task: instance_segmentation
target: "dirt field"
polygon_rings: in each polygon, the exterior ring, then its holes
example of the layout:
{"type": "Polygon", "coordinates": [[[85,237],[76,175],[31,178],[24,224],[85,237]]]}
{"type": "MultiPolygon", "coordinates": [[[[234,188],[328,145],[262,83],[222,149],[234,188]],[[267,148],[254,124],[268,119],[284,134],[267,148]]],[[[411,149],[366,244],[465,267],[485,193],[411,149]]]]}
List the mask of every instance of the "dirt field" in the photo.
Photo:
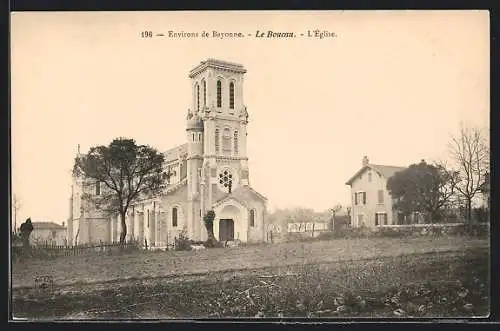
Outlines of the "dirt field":
{"type": "Polygon", "coordinates": [[[428,318],[449,317],[486,317],[489,313],[489,248],[470,248],[458,251],[434,253],[421,253],[365,260],[354,260],[343,262],[305,264],[285,267],[216,272],[204,275],[119,281],[96,284],[78,284],[41,292],[26,288],[15,290],[13,297],[13,313],[17,318],[40,319],[162,319],[182,318],[209,319],[225,317],[278,318],[295,317],[326,318],[379,317],[399,318],[412,317],[428,318]]]}
{"type": "Polygon", "coordinates": [[[176,275],[183,275],[232,270],[240,270],[294,265],[308,263],[322,263],[396,256],[417,253],[459,251],[469,248],[490,246],[488,240],[463,237],[422,237],[420,238],[408,238],[342,239],[303,243],[293,243],[238,247],[185,252],[145,252],[115,256],[63,257],[51,260],[36,260],[16,262],[12,267],[12,288],[33,287],[35,275],[52,275],[57,286],[84,283],[107,282],[105,281],[162,277],[176,275]]]}

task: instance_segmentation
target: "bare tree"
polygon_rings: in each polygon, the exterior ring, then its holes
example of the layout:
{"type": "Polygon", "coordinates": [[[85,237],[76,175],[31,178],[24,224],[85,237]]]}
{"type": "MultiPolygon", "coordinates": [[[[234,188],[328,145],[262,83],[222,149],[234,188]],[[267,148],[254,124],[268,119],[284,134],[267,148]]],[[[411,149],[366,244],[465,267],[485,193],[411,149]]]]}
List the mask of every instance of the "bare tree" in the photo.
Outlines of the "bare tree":
{"type": "Polygon", "coordinates": [[[17,213],[20,209],[21,207],[21,203],[19,198],[14,194],[13,196],[12,203],[13,212],[14,220],[14,228],[13,230],[14,234],[17,233],[17,213]]]}
{"type": "Polygon", "coordinates": [[[476,194],[480,193],[483,184],[487,178],[490,166],[490,152],[486,136],[480,128],[474,127],[464,127],[462,124],[459,134],[451,139],[449,146],[450,155],[454,162],[456,171],[458,175],[456,189],[460,199],[464,201],[466,210],[466,219],[470,222],[472,218],[472,202],[476,194]]]}

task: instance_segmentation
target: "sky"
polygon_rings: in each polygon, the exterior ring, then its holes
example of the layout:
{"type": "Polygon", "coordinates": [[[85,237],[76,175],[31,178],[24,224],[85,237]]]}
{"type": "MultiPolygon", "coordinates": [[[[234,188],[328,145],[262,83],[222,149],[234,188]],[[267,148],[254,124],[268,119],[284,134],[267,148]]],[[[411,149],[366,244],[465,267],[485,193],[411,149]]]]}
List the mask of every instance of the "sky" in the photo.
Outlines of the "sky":
{"type": "Polygon", "coordinates": [[[270,209],[302,206],[322,211],[338,203],[349,204],[349,188],[345,183],[361,166],[362,156],[367,155],[371,163],[404,166],[424,160],[444,159],[450,136],[458,131],[460,124],[489,128],[489,15],[487,11],[386,11],[275,12],[14,12],[11,17],[11,96],[12,192],[20,201],[17,225],[29,217],[34,221],[64,222],[68,218],[71,177],[70,173],[78,145],[84,153],[93,145],[108,144],[114,137],[130,137],[163,151],[185,142],[185,117],[191,101],[188,71],[208,57],[240,63],[245,66],[244,101],[249,111],[248,150],[251,186],[268,198],[270,209]],[[168,31],[199,32],[203,31],[244,32],[245,38],[208,39],[141,38],[141,30],[168,35],[168,31]],[[290,39],[254,38],[256,31],[295,32],[298,37],[290,39]],[[315,29],[334,32],[337,37],[320,39],[299,36],[315,29]]]}

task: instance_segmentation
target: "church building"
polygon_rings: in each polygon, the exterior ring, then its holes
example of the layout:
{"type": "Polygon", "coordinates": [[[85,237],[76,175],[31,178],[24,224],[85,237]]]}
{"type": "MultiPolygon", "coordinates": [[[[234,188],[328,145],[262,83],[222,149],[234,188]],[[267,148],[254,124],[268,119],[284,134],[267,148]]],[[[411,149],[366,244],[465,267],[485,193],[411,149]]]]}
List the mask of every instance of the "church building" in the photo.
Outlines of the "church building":
{"type": "MultiPolygon", "coordinates": [[[[205,212],[211,209],[215,210],[214,231],[215,237],[221,241],[239,240],[243,242],[254,242],[265,241],[266,236],[265,229],[266,198],[251,187],[248,165],[247,148],[247,128],[249,116],[243,98],[243,88],[245,69],[242,65],[208,58],[188,72],[192,91],[191,106],[186,113],[186,143],[166,151],[164,169],[167,174],[163,194],[158,197],[141,199],[129,207],[126,220],[128,240],[136,240],[151,247],[164,247],[172,244],[182,231],[192,240],[203,241],[208,238],[203,219],[205,212]]],[[[100,209],[98,197],[105,188],[100,183],[74,178],[70,203],[70,216],[68,220],[68,239],[71,244],[118,241],[121,231],[120,215],[110,215],[100,209]]]]}

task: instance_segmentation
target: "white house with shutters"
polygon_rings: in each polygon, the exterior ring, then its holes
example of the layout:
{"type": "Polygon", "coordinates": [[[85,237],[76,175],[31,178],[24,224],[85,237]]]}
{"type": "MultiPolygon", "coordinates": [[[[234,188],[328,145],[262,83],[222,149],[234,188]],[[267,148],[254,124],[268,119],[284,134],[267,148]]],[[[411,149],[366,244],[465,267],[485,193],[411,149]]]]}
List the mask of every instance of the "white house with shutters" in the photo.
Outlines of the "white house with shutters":
{"type": "Polygon", "coordinates": [[[381,165],[370,164],[368,158],[365,156],[362,161],[362,167],[345,183],[351,187],[352,210],[351,208],[351,223],[353,227],[359,227],[363,226],[370,227],[374,227],[383,225],[400,224],[400,218],[397,211],[393,210],[393,199],[387,188],[387,180],[397,172],[404,170],[405,167],[381,165]]]}

